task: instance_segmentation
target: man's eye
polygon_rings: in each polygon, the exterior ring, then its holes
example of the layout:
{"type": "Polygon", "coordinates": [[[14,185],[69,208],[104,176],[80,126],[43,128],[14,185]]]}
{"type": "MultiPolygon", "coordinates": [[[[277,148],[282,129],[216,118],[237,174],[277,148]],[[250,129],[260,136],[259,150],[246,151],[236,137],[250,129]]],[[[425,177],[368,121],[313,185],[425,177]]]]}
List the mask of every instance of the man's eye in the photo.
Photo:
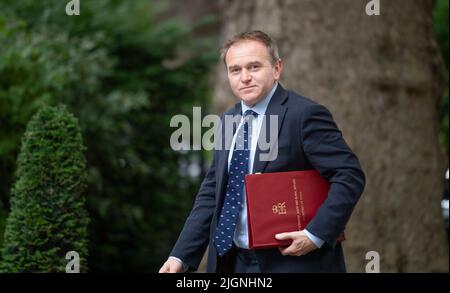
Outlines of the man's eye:
{"type": "Polygon", "coordinates": [[[254,71],[258,70],[260,67],[259,65],[253,65],[249,67],[249,70],[254,71]]]}
{"type": "Polygon", "coordinates": [[[234,74],[238,73],[239,71],[239,69],[235,68],[236,69],[231,69],[230,72],[234,74]]]}

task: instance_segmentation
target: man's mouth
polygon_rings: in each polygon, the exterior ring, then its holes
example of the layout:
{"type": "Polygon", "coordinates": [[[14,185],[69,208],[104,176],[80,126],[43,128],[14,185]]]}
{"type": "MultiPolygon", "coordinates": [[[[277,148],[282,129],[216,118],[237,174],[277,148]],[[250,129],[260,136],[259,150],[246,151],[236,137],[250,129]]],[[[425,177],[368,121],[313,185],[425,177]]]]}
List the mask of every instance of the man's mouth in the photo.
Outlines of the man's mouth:
{"type": "Polygon", "coordinates": [[[253,85],[253,86],[244,87],[240,89],[241,91],[251,89],[257,87],[253,85]]]}

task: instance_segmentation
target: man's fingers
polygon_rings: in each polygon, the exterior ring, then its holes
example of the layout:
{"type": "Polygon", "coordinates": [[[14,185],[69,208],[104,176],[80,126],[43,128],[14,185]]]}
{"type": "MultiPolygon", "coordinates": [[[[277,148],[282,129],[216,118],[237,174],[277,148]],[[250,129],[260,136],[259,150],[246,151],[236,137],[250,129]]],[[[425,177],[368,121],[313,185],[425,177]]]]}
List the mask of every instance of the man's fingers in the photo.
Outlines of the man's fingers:
{"type": "Polygon", "coordinates": [[[167,263],[168,262],[164,263],[164,265],[160,268],[159,273],[169,273],[169,267],[167,263]]]}
{"type": "Polygon", "coordinates": [[[170,259],[168,260],[167,260],[161,268],[160,267],[159,273],[177,273],[182,272],[182,264],[175,260],[170,259]]]}
{"type": "Polygon", "coordinates": [[[300,241],[297,239],[292,242],[292,244],[286,247],[279,247],[279,250],[282,255],[299,256],[306,254],[310,251],[312,250],[310,249],[308,249],[308,247],[304,241],[300,241]]]}
{"type": "Polygon", "coordinates": [[[290,232],[287,232],[283,233],[279,233],[275,235],[275,237],[277,240],[281,240],[292,239],[293,237],[292,233],[290,232]]]}
{"type": "MultiPolygon", "coordinates": [[[[285,240],[292,239],[294,240],[296,235],[295,232],[286,232],[282,233],[279,233],[275,235],[275,238],[278,240],[285,240]]],[[[282,255],[294,255],[294,252],[295,246],[293,241],[292,244],[286,247],[279,247],[279,250],[282,255]]]]}
{"type": "Polygon", "coordinates": [[[286,252],[288,249],[288,247],[279,247],[279,250],[282,255],[287,255],[286,252]]]}
{"type": "Polygon", "coordinates": [[[285,248],[280,247],[279,249],[281,254],[285,256],[300,256],[306,254],[300,250],[295,250],[294,248],[288,247],[283,247],[285,248]]]}
{"type": "Polygon", "coordinates": [[[295,251],[294,252],[295,248],[294,244],[289,245],[291,246],[285,247],[279,247],[279,251],[280,251],[282,255],[294,255],[295,251]]]}

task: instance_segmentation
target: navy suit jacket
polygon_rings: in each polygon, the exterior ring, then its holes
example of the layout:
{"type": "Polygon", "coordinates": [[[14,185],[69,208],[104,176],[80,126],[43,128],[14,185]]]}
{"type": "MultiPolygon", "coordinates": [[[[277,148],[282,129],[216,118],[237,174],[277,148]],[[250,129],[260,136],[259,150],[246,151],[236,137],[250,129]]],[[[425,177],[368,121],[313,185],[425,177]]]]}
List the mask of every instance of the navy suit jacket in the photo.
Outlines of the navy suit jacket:
{"type": "MultiPolygon", "coordinates": [[[[316,169],[331,184],[327,199],[319,209],[316,215],[306,228],[309,232],[325,241],[322,247],[302,256],[283,256],[277,248],[256,250],[258,261],[262,272],[345,272],[345,264],[341,244],[335,241],[344,230],[354,208],[364,189],[365,177],[357,157],[345,142],[329,111],[323,106],[311,100],[286,90],[279,84],[266,110],[266,116],[275,114],[278,118],[278,155],[274,161],[259,161],[261,150],[257,148],[254,160],[253,173],[265,173],[316,169]]],[[[221,272],[225,263],[218,255],[212,240],[214,235],[222,207],[227,180],[228,148],[214,149],[213,161],[202,183],[189,216],[170,255],[179,258],[193,270],[196,270],[208,245],[209,245],[207,272],[221,272]]],[[[233,108],[223,115],[241,115],[241,104],[237,103],[233,108]]],[[[224,139],[223,147],[227,144],[224,139]]]]}

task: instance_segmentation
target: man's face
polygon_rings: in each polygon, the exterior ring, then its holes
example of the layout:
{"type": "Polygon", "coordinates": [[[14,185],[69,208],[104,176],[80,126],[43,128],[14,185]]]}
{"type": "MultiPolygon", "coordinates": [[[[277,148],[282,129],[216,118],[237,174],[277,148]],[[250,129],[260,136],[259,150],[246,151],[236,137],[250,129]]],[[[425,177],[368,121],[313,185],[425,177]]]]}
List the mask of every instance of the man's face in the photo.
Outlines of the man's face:
{"type": "Polygon", "coordinates": [[[246,105],[251,107],[265,97],[279,79],[282,69],[282,63],[280,59],[272,66],[268,48],[262,43],[257,41],[247,40],[243,40],[232,45],[228,50],[225,58],[229,83],[234,95],[243,101],[246,105]]]}

